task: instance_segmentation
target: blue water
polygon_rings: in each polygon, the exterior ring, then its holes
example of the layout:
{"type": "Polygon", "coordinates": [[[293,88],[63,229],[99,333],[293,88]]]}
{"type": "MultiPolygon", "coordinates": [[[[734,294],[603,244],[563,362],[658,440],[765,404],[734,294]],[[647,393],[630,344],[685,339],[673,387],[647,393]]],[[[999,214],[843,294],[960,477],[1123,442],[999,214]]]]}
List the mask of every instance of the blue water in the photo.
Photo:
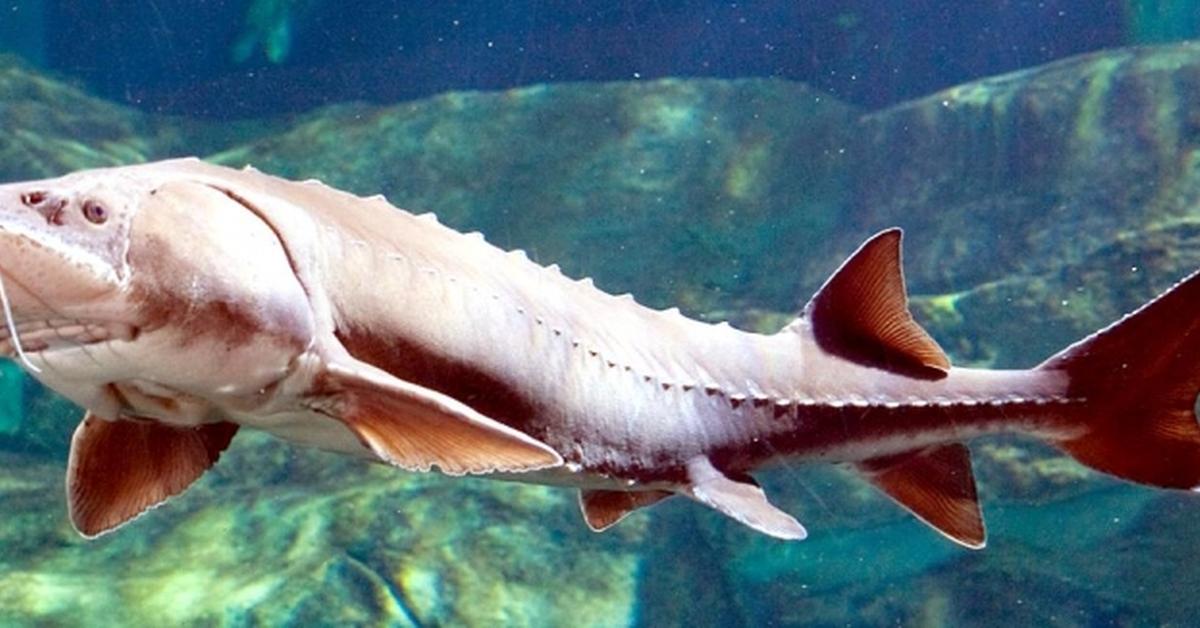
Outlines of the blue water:
{"type": "MultiPolygon", "coordinates": [[[[849,101],[875,107],[976,78],[1030,66],[1089,50],[1195,34],[1197,22],[1182,9],[1161,19],[1135,21],[1132,8],[1120,1],[1023,0],[959,5],[906,1],[756,2],[564,2],[537,0],[330,3],[319,0],[279,0],[254,13],[247,2],[178,3],[113,0],[89,3],[17,1],[1,28],[28,56],[85,81],[96,93],[145,107],[186,114],[233,116],[302,109],[325,103],[362,99],[387,102],[455,89],[490,89],[547,82],[694,76],[728,77],[771,76],[807,82],[849,101]],[[16,26],[23,13],[38,17],[16,26]]],[[[1147,1],[1139,4],[1166,7],[1188,3],[1147,1]]]]}
{"type": "MultiPolygon", "coordinates": [[[[10,180],[188,154],[374,194],[413,210],[434,210],[454,228],[482,230],[494,242],[659,307],[678,305],[689,315],[771,332],[781,326],[858,241],[896,223],[907,228],[905,261],[916,314],[958,364],[1023,368],[1135,307],[1200,265],[1200,139],[1193,104],[1200,95],[1199,7],[1181,0],[958,3],[882,2],[342,2],[315,0],[218,2],[11,0],[1,6],[0,116],[0,173],[10,180]]],[[[1043,444],[1007,435],[971,443],[990,543],[970,552],[943,539],[841,468],[785,466],[760,478],[772,501],[802,520],[812,537],[798,544],[769,540],[683,499],[669,500],[599,536],[585,529],[571,491],[407,474],[242,434],[223,460],[187,493],[100,540],[84,541],[69,527],[62,488],[66,451],[81,410],[4,364],[0,372],[0,616],[2,625],[776,625],[1192,625],[1200,620],[1195,526],[1200,508],[1193,495],[1139,487],[1090,472],[1043,444]]]]}

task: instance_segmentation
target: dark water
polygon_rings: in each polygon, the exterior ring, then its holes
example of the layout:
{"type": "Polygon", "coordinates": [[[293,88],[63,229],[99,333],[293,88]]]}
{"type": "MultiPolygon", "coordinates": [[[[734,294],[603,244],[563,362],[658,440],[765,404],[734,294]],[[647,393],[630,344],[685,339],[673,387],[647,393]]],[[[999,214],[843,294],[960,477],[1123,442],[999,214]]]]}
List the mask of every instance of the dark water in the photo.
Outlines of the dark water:
{"type": "Polygon", "coordinates": [[[361,99],[384,102],[430,95],[450,89],[491,89],[547,82],[613,80],[675,76],[735,77],[768,76],[807,82],[851,102],[876,108],[974,78],[1026,67],[1089,50],[1192,35],[1198,22],[1180,2],[1145,2],[1149,10],[1118,1],[1029,0],[957,4],[900,1],[766,2],[561,2],[538,0],[331,3],[318,0],[281,0],[252,7],[243,2],[187,3],[107,0],[99,2],[18,2],[6,21],[37,13],[7,37],[50,68],[84,79],[95,93],[157,110],[224,117],[302,109],[332,102],[361,99]]]}
{"type": "MultiPolygon", "coordinates": [[[[1122,315],[1200,266],[1200,47],[1187,42],[1200,31],[1200,8],[1183,1],[931,3],[899,2],[335,2],[331,0],[16,2],[0,4],[0,108],[0,180],[15,180],[187,154],[300,179],[313,177],[361,194],[385,193],[399,207],[436,211],[443,221],[584,277],[612,292],[633,291],[642,302],[766,332],[777,330],[858,242],[884,226],[906,228],[905,265],[915,313],[959,365],[1024,368],[1122,315]]],[[[66,520],[62,482],[69,437],[81,411],[4,364],[0,386],[0,624],[7,625],[896,625],[1192,625],[1200,618],[1196,496],[1135,486],[1089,472],[1050,447],[1018,436],[992,437],[970,444],[990,539],[984,551],[965,551],[920,524],[845,469],[786,466],[760,478],[771,500],[803,521],[812,536],[802,543],[774,542],[679,498],[638,514],[601,536],[585,529],[571,491],[407,474],[242,434],[219,464],[184,495],[100,540],[81,540],[66,520]]]]}

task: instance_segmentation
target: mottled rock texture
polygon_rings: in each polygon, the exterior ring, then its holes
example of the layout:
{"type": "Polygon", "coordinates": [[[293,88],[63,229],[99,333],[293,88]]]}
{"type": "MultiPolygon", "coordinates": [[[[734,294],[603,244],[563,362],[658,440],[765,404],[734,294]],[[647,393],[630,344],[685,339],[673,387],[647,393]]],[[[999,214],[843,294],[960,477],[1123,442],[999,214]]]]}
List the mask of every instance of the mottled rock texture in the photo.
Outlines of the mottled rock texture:
{"type": "Polygon", "coordinates": [[[283,134],[214,155],[214,160],[235,165],[246,163],[294,178],[314,177],[361,194],[385,193],[395,205],[415,211],[434,211],[451,226],[483,231],[492,242],[505,248],[522,247],[544,263],[558,262],[570,276],[594,276],[601,288],[633,292],[645,302],[661,307],[677,305],[696,316],[732,303],[765,302],[786,309],[798,298],[794,278],[811,250],[829,234],[845,201],[848,171],[845,150],[857,112],[822,93],[797,84],[770,80],[666,80],[649,82],[550,85],[496,93],[456,93],[392,107],[344,107],[322,111],[283,134]]]}
{"type": "MultiPolygon", "coordinates": [[[[1184,44],[1170,47],[1120,50],[1093,54],[960,86],[865,116],[858,128],[854,200],[846,213],[848,222],[869,229],[896,224],[910,228],[906,267],[919,292],[950,292],[1019,274],[1043,273],[1090,257],[1122,235],[1178,220],[1190,220],[1200,195],[1200,120],[1194,104],[1200,96],[1200,45],[1184,44]]],[[[847,229],[841,230],[837,249],[854,246],[847,229]]]]}
{"type": "Polygon", "coordinates": [[[126,164],[188,154],[205,154],[235,141],[244,141],[280,127],[278,122],[258,121],[229,124],[212,124],[175,117],[156,116],[93,97],[69,83],[33,69],[15,56],[0,54],[0,180],[8,181],[56,176],[73,170],[126,164]]]}

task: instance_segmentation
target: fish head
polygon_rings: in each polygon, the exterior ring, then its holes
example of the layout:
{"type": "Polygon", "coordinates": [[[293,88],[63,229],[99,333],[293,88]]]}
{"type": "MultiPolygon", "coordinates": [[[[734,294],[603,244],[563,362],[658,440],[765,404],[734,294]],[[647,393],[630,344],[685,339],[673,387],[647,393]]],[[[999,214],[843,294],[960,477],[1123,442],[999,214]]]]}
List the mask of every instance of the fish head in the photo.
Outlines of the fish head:
{"type": "Polygon", "coordinates": [[[0,354],[19,358],[44,383],[89,409],[115,408],[101,403],[110,384],[131,381],[150,382],[157,387],[194,395],[218,389],[237,393],[264,388],[285,374],[289,364],[311,341],[311,313],[279,237],[266,222],[243,203],[174,161],[149,164],[82,171],[58,178],[0,185],[0,276],[10,308],[11,324],[3,327],[0,354]],[[11,342],[13,325],[20,343],[11,342]]]}
{"type": "Polygon", "coordinates": [[[131,194],[131,181],[117,182],[100,171],[87,171],[58,178],[0,185],[0,276],[10,301],[11,311],[17,322],[68,320],[80,318],[107,319],[117,316],[121,306],[112,302],[127,287],[130,274],[127,256],[132,220],[137,208],[137,194],[131,194]]]}

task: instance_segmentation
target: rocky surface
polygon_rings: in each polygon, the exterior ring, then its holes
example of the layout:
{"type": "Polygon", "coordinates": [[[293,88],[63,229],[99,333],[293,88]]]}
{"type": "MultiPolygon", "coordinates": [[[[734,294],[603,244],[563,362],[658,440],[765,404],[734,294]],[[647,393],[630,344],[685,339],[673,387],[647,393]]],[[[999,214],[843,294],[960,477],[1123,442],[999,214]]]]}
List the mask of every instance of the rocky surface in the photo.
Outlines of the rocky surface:
{"type": "Polygon", "coordinates": [[[409,626],[442,625],[537,625],[569,623],[579,616],[600,617],[617,626],[632,621],[640,542],[647,528],[639,522],[601,540],[581,525],[570,494],[546,488],[412,475],[310,451],[297,451],[259,435],[242,435],[220,464],[183,497],[116,532],[91,542],[79,538],[66,523],[61,485],[62,463],[16,454],[2,455],[5,472],[0,488],[10,512],[0,530],[0,607],[45,621],[76,621],[87,608],[91,625],[142,624],[150,618],[171,624],[361,624],[409,626]]]}
{"type": "Polygon", "coordinates": [[[156,133],[144,115],[90,96],[66,84],[35,72],[14,57],[4,56],[0,58],[0,124],[0,178],[7,180],[38,178],[60,174],[74,169],[143,161],[156,151],[156,133]]]}
{"type": "MultiPolygon", "coordinates": [[[[1189,215],[1200,198],[1200,120],[1193,105],[1200,96],[1200,44],[1101,52],[960,86],[865,116],[859,128],[860,141],[853,149],[855,200],[847,210],[847,223],[871,229],[896,224],[909,228],[906,264],[917,291],[927,293],[951,292],[1018,274],[1040,273],[1086,259],[1120,236],[1189,215]]],[[[833,248],[846,251],[857,244],[845,229],[833,248]]]]}
{"type": "Polygon", "coordinates": [[[1121,232],[1072,261],[1063,262],[1041,273],[1011,276],[948,295],[915,299],[914,310],[939,330],[939,339],[959,360],[997,367],[1032,366],[1073,341],[1107,325],[1200,268],[1200,214],[1195,213],[1160,220],[1154,219],[1136,229],[1121,232]]]}
{"type": "Polygon", "coordinates": [[[795,276],[814,246],[828,236],[844,203],[847,168],[844,149],[857,111],[821,93],[798,84],[767,80],[664,80],[648,82],[550,85],[495,93],[456,93],[387,108],[353,106],[322,111],[287,132],[212,156],[214,160],[233,165],[249,164],[293,178],[317,177],[332,185],[362,194],[385,193],[394,204],[415,211],[432,211],[453,227],[483,231],[493,243],[506,248],[523,247],[544,263],[557,262],[572,276],[592,275],[602,288],[634,292],[642,301],[661,307],[676,305],[695,316],[735,302],[771,303],[782,310],[796,301],[796,285],[776,279],[795,276]]]}
{"type": "MultiPolygon", "coordinates": [[[[191,151],[297,178],[314,177],[363,194],[386,192],[397,205],[437,211],[444,220],[599,280],[601,286],[770,332],[791,318],[795,299],[817,285],[870,230],[895,223],[909,228],[905,254],[917,313],[960,365],[1027,366],[1129,310],[1200,265],[1200,236],[1191,113],[1200,49],[1186,45],[1090,56],[969,85],[866,116],[805,87],[774,81],[684,81],[540,87],[490,94],[454,94],[393,107],[339,106],[301,118],[220,132],[114,107],[11,63],[0,63],[0,179],[23,178],[191,151]]],[[[8,513],[0,532],[0,607],[39,622],[142,623],[390,623],[395,625],[595,623],[721,625],[887,623],[954,625],[1006,619],[1029,624],[1055,613],[1057,623],[1187,622],[1200,608],[1177,589],[1180,549],[1195,545],[1188,518],[1196,504],[1099,478],[1052,451],[1018,439],[988,439],[972,445],[992,546],[984,553],[967,553],[942,540],[843,469],[784,467],[762,478],[773,500],[802,519],[813,536],[802,544],[777,543],[677,498],[598,536],[582,526],[572,491],[404,474],[243,434],[213,472],[185,496],[96,542],[78,540],[66,522],[61,490],[65,444],[78,410],[0,371],[0,493],[8,513]]]]}
{"type": "Polygon", "coordinates": [[[93,97],[68,83],[35,70],[14,56],[0,54],[0,181],[31,179],[55,176],[78,169],[128,164],[174,156],[209,153],[232,142],[244,141],[278,128],[281,121],[250,121],[232,124],[211,124],[174,117],[155,116],[93,97]]]}

